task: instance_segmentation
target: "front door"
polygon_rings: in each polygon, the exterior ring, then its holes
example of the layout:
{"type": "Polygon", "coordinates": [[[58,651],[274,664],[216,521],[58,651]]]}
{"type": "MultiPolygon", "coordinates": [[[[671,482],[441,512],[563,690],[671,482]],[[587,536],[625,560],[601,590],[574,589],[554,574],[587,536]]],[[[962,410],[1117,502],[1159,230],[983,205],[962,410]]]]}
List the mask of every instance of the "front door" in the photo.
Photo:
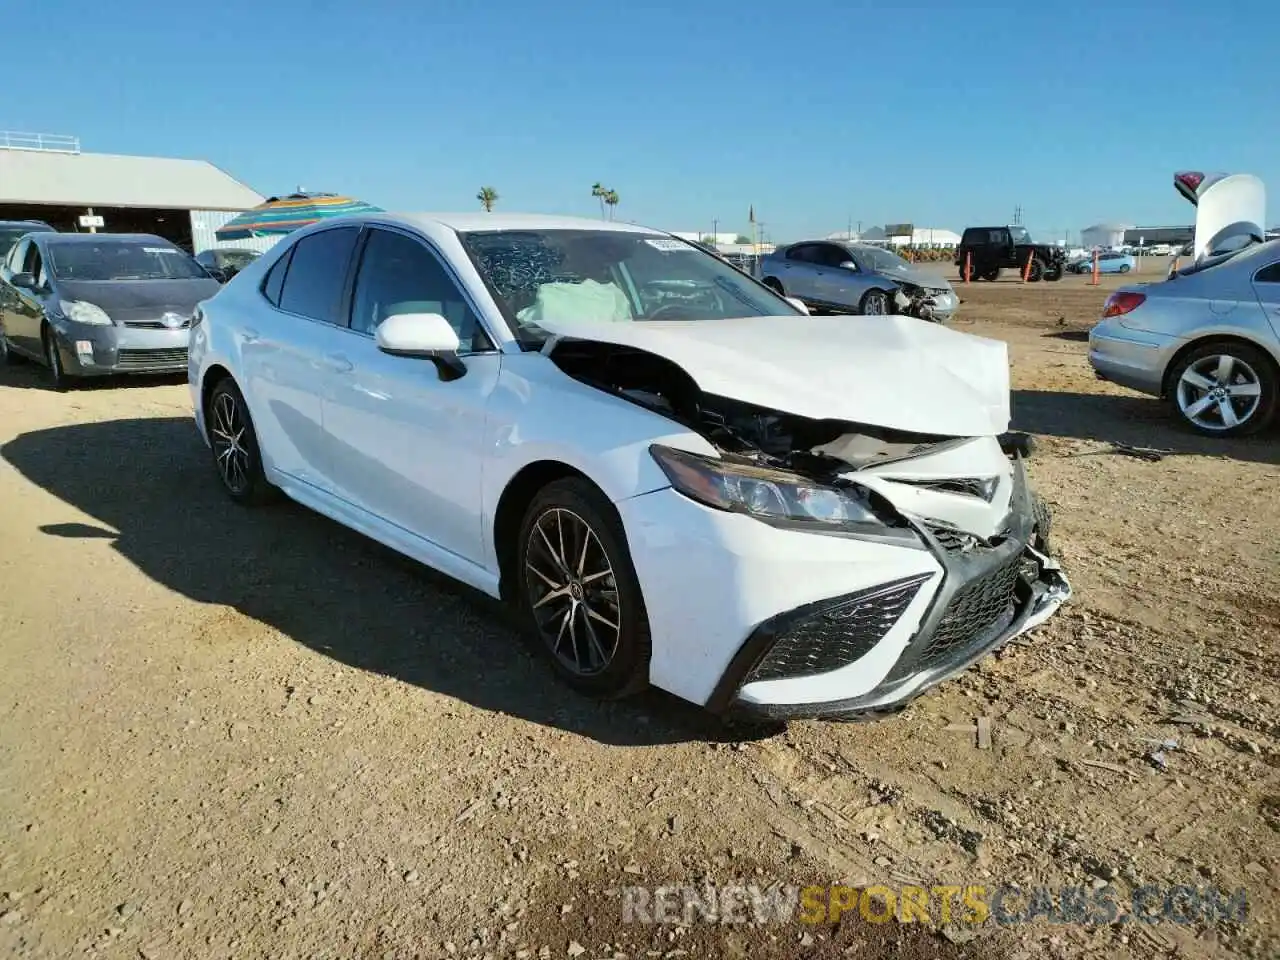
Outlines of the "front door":
{"type": "Polygon", "coordinates": [[[380,519],[474,563],[483,563],[481,480],[486,409],[502,363],[455,278],[421,238],[392,229],[368,229],[352,291],[349,340],[341,356],[343,367],[327,374],[323,420],[329,439],[334,494],[380,519]],[[466,374],[446,381],[431,359],[387,355],[379,350],[373,337],[377,327],[388,315],[429,312],[443,315],[458,332],[466,374]]]}
{"type": "Polygon", "coordinates": [[[347,338],[342,308],[349,271],[359,233],[359,227],[333,227],[302,238],[268,272],[263,292],[271,306],[235,319],[235,336],[239,342],[245,381],[242,385],[253,417],[264,459],[275,469],[303,483],[331,492],[327,439],[323,428],[321,395],[329,369],[339,362],[333,358],[347,338]]]}
{"type": "Polygon", "coordinates": [[[36,357],[43,357],[42,327],[44,316],[43,298],[48,289],[48,273],[37,245],[31,238],[21,242],[14,251],[9,263],[12,267],[9,277],[19,273],[28,273],[36,280],[36,289],[22,289],[8,286],[3,321],[5,334],[10,344],[20,352],[36,357]]]}

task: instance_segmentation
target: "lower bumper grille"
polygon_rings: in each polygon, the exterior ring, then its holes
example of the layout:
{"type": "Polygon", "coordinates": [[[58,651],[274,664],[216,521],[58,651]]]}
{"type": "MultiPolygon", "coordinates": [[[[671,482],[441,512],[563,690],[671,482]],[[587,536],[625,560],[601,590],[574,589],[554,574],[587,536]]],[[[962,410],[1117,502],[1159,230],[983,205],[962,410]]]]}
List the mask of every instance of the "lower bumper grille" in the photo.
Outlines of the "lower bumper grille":
{"type": "Polygon", "coordinates": [[[122,349],[118,351],[116,368],[120,370],[142,372],[180,369],[187,365],[188,353],[186,348],[168,349],[143,350],[135,349],[122,349]]]}
{"type": "Polygon", "coordinates": [[[899,664],[887,679],[896,680],[903,676],[929,668],[969,646],[985,644],[992,633],[1007,626],[1014,618],[1016,607],[1016,585],[1022,562],[1022,554],[1016,554],[991,571],[961,587],[947,607],[927,645],[914,662],[899,664]]]}
{"type": "Polygon", "coordinates": [[[852,663],[867,653],[898,621],[929,575],[898,581],[816,605],[804,611],[792,622],[784,627],[766,653],[748,675],[745,682],[806,676],[831,671],[852,663]]]}

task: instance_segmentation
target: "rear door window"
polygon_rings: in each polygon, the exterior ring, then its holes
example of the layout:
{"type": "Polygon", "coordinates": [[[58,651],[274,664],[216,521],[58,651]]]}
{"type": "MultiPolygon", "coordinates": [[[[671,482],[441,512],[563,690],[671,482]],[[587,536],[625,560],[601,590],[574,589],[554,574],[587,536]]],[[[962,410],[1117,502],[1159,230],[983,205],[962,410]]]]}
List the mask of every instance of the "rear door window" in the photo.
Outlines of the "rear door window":
{"type": "Polygon", "coordinates": [[[352,255],[360,231],[356,226],[327,229],[303,238],[294,245],[280,295],[279,306],[283,310],[326,323],[345,325],[340,309],[352,255]]]}

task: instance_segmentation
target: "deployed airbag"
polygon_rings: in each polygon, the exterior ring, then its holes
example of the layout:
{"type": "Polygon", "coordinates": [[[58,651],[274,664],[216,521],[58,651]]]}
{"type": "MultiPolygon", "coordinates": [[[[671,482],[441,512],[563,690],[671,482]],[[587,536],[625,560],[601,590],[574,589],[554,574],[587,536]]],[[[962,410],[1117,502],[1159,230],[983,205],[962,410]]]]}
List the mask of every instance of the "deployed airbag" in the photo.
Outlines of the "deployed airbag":
{"type": "Polygon", "coordinates": [[[633,319],[629,302],[621,289],[615,284],[586,280],[579,282],[561,282],[545,283],[539,286],[535,302],[517,313],[517,319],[522,323],[528,323],[546,329],[547,323],[604,322],[629,321],[633,319]]]}

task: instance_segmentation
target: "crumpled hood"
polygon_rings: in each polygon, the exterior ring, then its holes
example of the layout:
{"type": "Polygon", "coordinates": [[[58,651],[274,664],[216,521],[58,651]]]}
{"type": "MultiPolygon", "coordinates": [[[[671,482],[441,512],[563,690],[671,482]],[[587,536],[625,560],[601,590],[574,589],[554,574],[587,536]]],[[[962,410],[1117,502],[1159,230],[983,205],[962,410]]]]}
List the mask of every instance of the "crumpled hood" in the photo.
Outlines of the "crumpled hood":
{"type": "Polygon", "coordinates": [[[879,275],[898,282],[906,282],[926,289],[952,291],[953,289],[949,281],[935,272],[912,266],[907,269],[898,271],[881,271],[879,275]]]}
{"type": "Polygon", "coordinates": [[[814,419],[835,419],[917,433],[960,437],[995,435],[1007,431],[1010,419],[1010,388],[1007,346],[1002,342],[955,331],[936,324],[904,316],[858,317],[814,317],[778,316],[695,321],[606,322],[549,318],[539,326],[553,335],[543,352],[553,352],[556,338],[598,341],[644,350],[675,362],[707,393],[814,419]]]}

